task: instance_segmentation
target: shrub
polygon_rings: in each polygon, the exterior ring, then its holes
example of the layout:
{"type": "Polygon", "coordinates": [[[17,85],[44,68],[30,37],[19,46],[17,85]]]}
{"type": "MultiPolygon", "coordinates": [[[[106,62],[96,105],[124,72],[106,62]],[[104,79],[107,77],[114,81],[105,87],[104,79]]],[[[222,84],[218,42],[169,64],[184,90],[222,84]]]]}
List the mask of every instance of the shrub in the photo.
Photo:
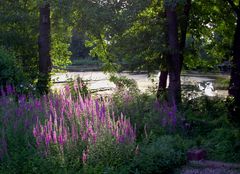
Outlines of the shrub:
{"type": "Polygon", "coordinates": [[[186,132],[188,136],[195,137],[199,135],[204,136],[205,136],[211,131],[216,128],[224,127],[229,128],[227,127],[231,127],[231,125],[228,119],[228,113],[225,99],[222,99],[217,97],[213,98],[208,98],[210,97],[203,96],[183,103],[180,110],[181,113],[184,117],[184,128],[185,134],[186,132]]]}
{"type": "Polygon", "coordinates": [[[226,77],[217,77],[215,81],[215,88],[221,90],[228,90],[229,85],[230,81],[230,78],[226,77]]]}
{"type": "Polygon", "coordinates": [[[17,60],[13,52],[11,52],[7,50],[2,47],[0,47],[0,87],[1,85],[5,86],[7,83],[11,83],[17,85],[20,83],[24,76],[23,71],[20,64],[17,60]]]}
{"type": "Polygon", "coordinates": [[[208,153],[208,158],[216,160],[220,160],[230,162],[239,162],[240,160],[240,134],[239,130],[234,129],[220,128],[219,128],[212,131],[203,142],[203,145],[206,149],[208,153]]]}
{"type": "Polygon", "coordinates": [[[4,87],[3,88],[5,91],[6,93],[6,85],[11,84],[15,86],[15,91],[16,89],[17,93],[25,94],[32,93],[36,93],[36,88],[33,79],[29,79],[31,78],[23,71],[23,68],[21,64],[17,59],[15,55],[12,51],[7,50],[0,46],[0,88],[4,87]]]}
{"type": "Polygon", "coordinates": [[[138,140],[140,140],[146,136],[146,134],[150,134],[154,136],[158,136],[167,133],[173,133],[178,131],[178,128],[182,128],[181,115],[177,111],[176,106],[171,107],[165,102],[159,102],[154,95],[150,95],[145,93],[133,92],[126,90],[118,91],[114,93],[111,99],[113,110],[117,113],[123,111],[126,116],[129,117],[132,122],[136,124],[137,129],[138,140]]]}
{"type": "Polygon", "coordinates": [[[191,119],[192,118],[197,118],[201,120],[205,120],[212,121],[217,119],[223,116],[226,116],[227,114],[226,100],[216,97],[212,98],[210,98],[206,96],[202,96],[202,97],[197,98],[183,103],[181,110],[186,117],[191,119]]]}
{"type": "Polygon", "coordinates": [[[149,144],[146,145],[141,148],[140,146],[140,149],[139,154],[134,158],[132,168],[132,173],[152,174],[153,173],[169,173],[176,168],[181,166],[181,165],[185,164],[186,160],[185,154],[186,150],[186,146],[187,147],[185,143],[180,137],[176,136],[162,136],[157,139],[149,144]]]}

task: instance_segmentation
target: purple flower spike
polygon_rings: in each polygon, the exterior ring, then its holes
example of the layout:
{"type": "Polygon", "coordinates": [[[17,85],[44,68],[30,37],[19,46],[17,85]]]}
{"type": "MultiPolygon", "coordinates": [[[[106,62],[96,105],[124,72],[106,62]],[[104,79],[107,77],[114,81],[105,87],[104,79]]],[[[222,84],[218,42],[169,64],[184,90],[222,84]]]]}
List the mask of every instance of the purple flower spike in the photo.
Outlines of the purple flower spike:
{"type": "MultiPolygon", "coordinates": [[[[33,129],[32,133],[36,140],[37,147],[45,147],[45,152],[49,152],[51,149],[51,144],[58,145],[62,150],[64,146],[72,145],[71,143],[81,142],[87,145],[93,144],[100,140],[102,136],[110,136],[118,143],[134,143],[136,136],[136,132],[130,122],[122,113],[120,117],[115,116],[115,114],[110,112],[110,106],[108,101],[101,101],[94,99],[90,96],[87,96],[83,99],[80,94],[76,97],[71,97],[70,87],[66,85],[65,92],[61,90],[60,94],[51,94],[47,96],[43,97],[38,101],[33,99],[33,110],[37,108],[41,105],[43,113],[45,114],[45,124],[40,123],[36,117],[36,124],[33,129]]],[[[87,160],[87,151],[84,151],[83,156],[83,162],[87,160]]]]}
{"type": "Polygon", "coordinates": [[[57,141],[57,134],[55,130],[53,132],[53,141],[56,145],[57,141]]]}
{"type": "Polygon", "coordinates": [[[83,149],[82,160],[83,164],[86,164],[87,160],[87,152],[84,150],[83,149]]]}
{"type": "Polygon", "coordinates": [[[14,89],[11,85],[7,85],[6,87],[7,93],[7,95],[10,95],[14,93],[14,89]]]}

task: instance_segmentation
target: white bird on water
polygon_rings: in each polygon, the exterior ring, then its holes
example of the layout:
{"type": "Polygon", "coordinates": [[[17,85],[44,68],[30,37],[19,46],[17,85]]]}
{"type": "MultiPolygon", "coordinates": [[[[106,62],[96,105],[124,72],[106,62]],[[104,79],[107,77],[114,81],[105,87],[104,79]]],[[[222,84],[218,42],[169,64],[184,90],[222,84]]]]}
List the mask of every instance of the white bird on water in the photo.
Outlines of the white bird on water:
{"type": "Polygon", "coordinates": [[[204,90],[204,94],[207,96],[216,96],[216,94],[214,90],[214,88],[212,82],[207,82],[206,84],[206,88],[204,90]]]}
{"type": "Polygon", "coordinates": [[[205,89],[199,82],[198,85],[199,90],[203,91],[205,89]]]}

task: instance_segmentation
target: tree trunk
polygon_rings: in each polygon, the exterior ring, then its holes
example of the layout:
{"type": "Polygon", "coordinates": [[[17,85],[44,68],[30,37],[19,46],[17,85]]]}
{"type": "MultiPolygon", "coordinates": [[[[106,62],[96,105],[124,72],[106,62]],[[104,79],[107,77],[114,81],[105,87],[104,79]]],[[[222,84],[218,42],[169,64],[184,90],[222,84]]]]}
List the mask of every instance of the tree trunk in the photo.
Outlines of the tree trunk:
{"type": "Polygon", "coordinates": [[[179,52],[178,33],[178,27],[177,16],[176,7],[172,7],[166,6],[166,14],[168,33],[168,42],[169,52],[170,50],[169,56],[167,60],[167,64],[169,73],[169,81],[168,94],[168,98],[169,104],[179,104],[181,101],[181,89],[180,70],[180,59],[179,52]]]}
{"type": "Polygon", "coordinates": [[[39,74],[38,85],[38,89],[40,92],[41,93],[47,93],[49,89],[50,73],[52,68],[52,64],[50,56],[50,6],[48,3],[44,3],[43,6],[40,7],[40,14],[39,33],[38,45],[39,47],[39,74]]]}
{"type": "Polygon", "coordinates": [[[186,43],[186,37],[187,31],[189,24],[189,18],[191,6],[191,1],[193,0],[187,0],[185,5],[184,8],[183,19],[180,24],[181,37],[180,40],[180,70],[182,70],[183,63],[184,57],[184,51],[186,43]]]}
{"type": "MultiPolygon", "coordinates": [[[[233,54],[232,65],[230,82],[229,87],[229,95],[233,97],[234,101],[232,105],[229,108],[230,113],[231,117],[232,120],[237,123],[240,124],[240,115],[239,117],[240,111],[240,15],[238,15],[237,22],[237,24],[234,37],[233,46],[233,54]]],[[[239,5],[239,12],[240,10],[240,3],[239,5]]]]}
{"type": "Polygon", "coordinates": [[[168,75],[168,71],[167,70],[163,70],[160,72],[159,81],[157,93],[157,97],[159,100],[162,96],[164,100],[165,99],[166,91],[167,79],[168,75]]]}
{"type": "MultiPolygon", "coordinates": [[[[187,1],[184,7],[183,16],[184,14],[183,19],[180,24],[181,37],[180,38],[180,46],[179,44],[180,50],[180,55],[179,53],[180,61],[180,72],[182,69],[184,57],[184,52],[186,40],[187,29],[189,24],[189,17],[190,13],[191,5],[192,0],[187,0],[187,1]]],[[[166,85],[167,81],[168,71],[161,71],[161,73],[159,79],[159,84],[157,94],[157,98],[159,98],[162,93],[165,93],[166,89],[166,85]]],[[[167,57],[166,59],[168,59],[167,57]]]]}

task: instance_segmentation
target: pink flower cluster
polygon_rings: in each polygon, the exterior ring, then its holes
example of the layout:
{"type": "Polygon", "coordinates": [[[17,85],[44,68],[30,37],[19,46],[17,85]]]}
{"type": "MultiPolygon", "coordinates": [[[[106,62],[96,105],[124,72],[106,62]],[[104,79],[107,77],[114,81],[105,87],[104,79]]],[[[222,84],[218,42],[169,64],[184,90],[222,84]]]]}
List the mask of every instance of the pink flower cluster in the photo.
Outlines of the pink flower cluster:
{"type": "MultiPolygon", "coordinates": [[[[78,97],[73,97],[70,92],[69,87],[65,87],[66,90],[61,91],[60,94],[52,95],[48,97],[49,111],[47,116],[45,120],[37,119],[37,122],[33,129],[33,134],[36,140],[37,146],[44,146],[47,150],[50,144],[54,144],[58,145],[62,147],[70,143],[83,142],[87,144],[93,144],[99,139],[103,136],[112,136],[116,143],[134,143],[136,136],[135,130],[128,119],[122,114],[116,119],[113,112],[111,112],[106,101],[99,101],[99,99],[94,99],[90,96],[83,97],[78,93],[78,97]]],[[[78,92],[77,88],[75,88],[75,92],[78,92]]],[[[83,155],[87,155],[86,151],[83,155]]],[[[83,156],[83,159],[87,158],[83,156]]]]}
{"type": "MultiPolygon", "coordinates": [[[[122,113],[119,117],[115,117],[114,112],[111,111],[109,101],[101,99],[93,98],[90,96],[81,97],[80,90],[81,86],[77,85],[74,85],[75,95],[71,95],[72,90],[67,85],[64,90],[56,94],[45,95],[40,98],[36,98],[31,95],[20,95],[16,93],[14,88],[9,85],[4,89],[0,89],[0,109],[2,116],[3,126],[0,132],[0,159],[7,154],[8,148],[8,144],[5,130],[10,129],[14,131],[12,133],[22,131],[25,137],[30,137],[29,134],[33,135],[36,141],[36,147],[41,149],[43,148],[46,154],[47,154],[52,144],[59,146],[62,150],[64,146],[71,144],[78,145],[78,143],[82,143],[88,147],[89,144],[94,144],[99,140],[105,137],[103,136],[111,137],[114,142],[118,143],[129,144],[134,142],[136,137],[136,132],[129,120],[122,113]]],[[[88,150],[86,149],[82,155],[83,162],[87,160],[88,150]]]]}

